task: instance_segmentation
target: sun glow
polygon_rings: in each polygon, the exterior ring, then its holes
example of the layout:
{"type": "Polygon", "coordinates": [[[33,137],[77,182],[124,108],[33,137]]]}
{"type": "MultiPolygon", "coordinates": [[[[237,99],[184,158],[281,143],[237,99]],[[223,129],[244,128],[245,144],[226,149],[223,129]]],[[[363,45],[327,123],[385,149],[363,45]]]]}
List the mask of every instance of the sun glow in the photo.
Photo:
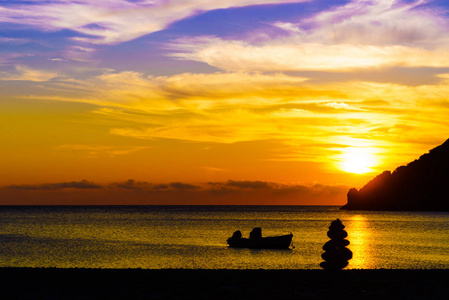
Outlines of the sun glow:
{"type": "Polygon", "coordinates": [[[349,248],[354,254],[353,258],[350,262],[350,267],[354,269],[360,269],[373,267],[373,256],[372,249],[370,252],[369,242],[371,235],[370,225],[369,221],[364,216],[356,215],[351,217],[346,229],[348,233],[348,239],[350,242],[349,248]]]}
{"type": "Polygon", "coordinates": [[[340,160],[340,168],[344,171],[349,173],[362,174],[367,173],[373,171],[372,168],[378,164],[376,157],[371,148],[361,147],[349,147],[345,149],[341,155],[340,160]]]}

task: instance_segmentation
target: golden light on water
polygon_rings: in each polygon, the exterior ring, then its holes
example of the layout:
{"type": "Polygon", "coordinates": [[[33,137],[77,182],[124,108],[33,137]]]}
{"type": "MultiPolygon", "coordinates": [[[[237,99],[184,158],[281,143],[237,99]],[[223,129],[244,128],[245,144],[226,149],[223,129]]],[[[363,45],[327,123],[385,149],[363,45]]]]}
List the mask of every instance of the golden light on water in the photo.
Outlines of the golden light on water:
{"type": "Polygon", "coordinates": [[[365,269],[369,268],[371,264],[370,261],[371,261],[369,247],[369,243],[370,235],[369,226],[368,222],[365,217],[358,215],[351,217],[350,228],[345,228],[348,233],[348,239],[350,242],[349,248],[353,253],[353,257],[350,261],[350,267],[356,269],[365,269]]]}
{"type": "Polygon", "coordinates": [[[349,173],[362,174],[367,173],[373,171],[372,168],[376,166],[378,162],[372,148],[364,147],[349,147],[344,149],[340,157],[340,169],[344,171],[349,173]]]}

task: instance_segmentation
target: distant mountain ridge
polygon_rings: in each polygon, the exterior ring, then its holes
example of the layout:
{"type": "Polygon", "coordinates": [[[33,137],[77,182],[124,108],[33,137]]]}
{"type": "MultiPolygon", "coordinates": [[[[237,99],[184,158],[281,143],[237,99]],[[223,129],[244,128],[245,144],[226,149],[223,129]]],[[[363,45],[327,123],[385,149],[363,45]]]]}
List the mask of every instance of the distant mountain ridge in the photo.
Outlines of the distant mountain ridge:
{"type": "Polygon", "coordinates": [[[449,138],[441,145],[429,151],[429,153],[423,155],[418,159],[404,166],[399,167],[392,173],[389,171],[385,171],[367,183],[364,187],[359,190],[354,188],[350,189],[347,195],[348,202],[340,209],[351,210],[383,210],[406,211],[449,211],[449,138]]]}

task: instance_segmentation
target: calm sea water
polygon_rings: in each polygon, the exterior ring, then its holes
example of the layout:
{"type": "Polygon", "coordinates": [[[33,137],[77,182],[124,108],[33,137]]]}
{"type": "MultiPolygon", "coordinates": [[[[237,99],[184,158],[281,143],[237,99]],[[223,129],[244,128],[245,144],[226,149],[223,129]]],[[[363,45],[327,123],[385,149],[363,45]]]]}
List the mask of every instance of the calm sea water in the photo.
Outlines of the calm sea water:
{"type": "Polygon", "coordinates": [[[348,247],[353,251],[354,256],[347,268],[352,269],[374,269],[383,268],[424,269],[449,268],[449,213],[340,211],[337,207],[173,207],[148,206],[144,207],[0,207],[0,267],[26,267],[139,268],[151,269],[170,268],[239,269],[319,269],[323,245],[328,239],[326,234],[331,221],[337,218],[342,220],[351,243],[348,247]],[[253,227],[262,227],[264,236],[293,233],[294,248],[290,250],[266,250],[234,249],[227,247],[226,240],[237,228],[247,237],[253,227]]]}

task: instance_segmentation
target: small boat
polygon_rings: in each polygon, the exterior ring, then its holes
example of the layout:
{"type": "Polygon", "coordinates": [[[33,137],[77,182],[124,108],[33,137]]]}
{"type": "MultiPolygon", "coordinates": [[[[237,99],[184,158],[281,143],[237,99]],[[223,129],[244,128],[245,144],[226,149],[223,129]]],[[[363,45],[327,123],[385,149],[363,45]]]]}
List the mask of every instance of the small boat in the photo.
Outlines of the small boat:
{"type": "Polygon", "coordinates": [[[288,249],[291,245],[293,234],[291,233],[287,235],[267,237],[262,237],[261,230],[262,228],[258,227],[253,229],[251,233],[249,238],[243,238],[241,233],[238,229],[233,235],[233,236],[227,239],[227,242],[230,247],[237,248],[242,248],[265,249],[288,249]]]}

